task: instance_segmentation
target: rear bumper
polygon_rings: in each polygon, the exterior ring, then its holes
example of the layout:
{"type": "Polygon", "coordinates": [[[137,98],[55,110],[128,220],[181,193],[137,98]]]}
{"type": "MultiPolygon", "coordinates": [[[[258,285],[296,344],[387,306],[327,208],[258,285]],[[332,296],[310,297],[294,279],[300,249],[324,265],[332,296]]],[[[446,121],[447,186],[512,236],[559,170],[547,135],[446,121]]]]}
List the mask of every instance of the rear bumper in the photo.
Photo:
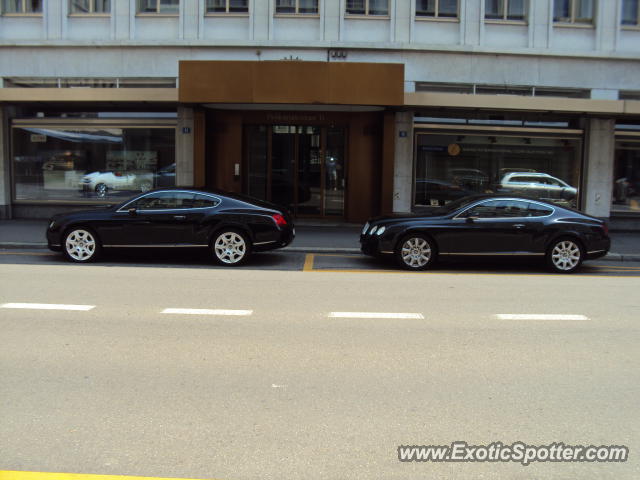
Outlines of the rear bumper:
{"type": "Polygon", "coordinates": [[[257,252],[271,250],[285,247],[292,243],[295,237],[295,228],[287,228],[281,232],[278,238],[274,240],[267,241],[261,242],[255,242],[253,245],[253,250],[257,252]]]}

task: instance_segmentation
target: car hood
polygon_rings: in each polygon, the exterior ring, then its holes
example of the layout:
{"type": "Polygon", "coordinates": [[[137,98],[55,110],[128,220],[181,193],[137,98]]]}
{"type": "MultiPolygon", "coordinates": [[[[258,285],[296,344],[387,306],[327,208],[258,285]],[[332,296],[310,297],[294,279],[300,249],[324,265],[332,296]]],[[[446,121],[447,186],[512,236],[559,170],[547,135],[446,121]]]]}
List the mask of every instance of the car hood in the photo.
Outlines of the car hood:
{"type": "Polygon", "coordinates": [[[50,218],[50,221],[62,222],[72,220],[88,218],[86,219],[94,219],[109,215],[113,209],[115,205],[106,205],[102,206],[96,206],[95,208],[72,211],[58,214],[54,215],[50,218]]]}
{"type": "Polygon", "coordinates": [[[425,219],[426,220],[434,220],[439,219],[445,217],[439,212],[434,211],[432,212],[419,213],[405,214],[396,214],[376,217],[369,219],[369,224],[378,224],[383,223],[387,224],[392,223],[397,223],[407,221],[412,221],[425,219]]]}

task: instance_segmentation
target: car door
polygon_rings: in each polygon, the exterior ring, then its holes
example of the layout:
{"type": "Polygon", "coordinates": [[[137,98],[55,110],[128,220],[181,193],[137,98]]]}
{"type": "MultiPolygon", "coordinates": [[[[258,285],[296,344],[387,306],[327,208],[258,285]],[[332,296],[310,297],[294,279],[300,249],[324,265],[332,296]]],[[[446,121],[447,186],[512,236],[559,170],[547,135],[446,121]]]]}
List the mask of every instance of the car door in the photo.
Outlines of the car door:
{"type": "Polygon", "coordinates": [[[527,211],[527,202],[515,199],[495,199],[482,202],[471,207],[457,215],[453,220],[455,228],[451,230],[442,246],[443,252],[455,254],[483,255],[525,253],[531,251],[532,241],[532,231],[527,211]]]}
{"type": "Polygon", "coordinates": [[[182,191],[163,191],[150,194],[141,197],[135,202],[126,207],[129,218],[124,227],[123,241],[128,245],[150,245],[165,246],[194,243],[194,224],[203,212],[194,212],[193,205],[194,193],[182,191]]]}

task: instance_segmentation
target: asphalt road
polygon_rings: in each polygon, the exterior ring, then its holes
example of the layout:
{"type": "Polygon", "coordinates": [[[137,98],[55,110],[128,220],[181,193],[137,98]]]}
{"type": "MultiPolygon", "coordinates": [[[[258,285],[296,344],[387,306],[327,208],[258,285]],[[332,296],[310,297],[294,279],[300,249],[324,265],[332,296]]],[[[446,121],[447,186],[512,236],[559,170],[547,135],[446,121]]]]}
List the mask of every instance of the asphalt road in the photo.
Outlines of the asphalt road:
{"type": "Polygon", "coordinates": [[[375,478],[532,479],[634,479],[640,477],[639,359],[640,269],[630,264],[593,263],[576,275],[551,275],[534,265],[448,265],[424,274],[398,272],[391,265],[357,257],[273,253],[259,256],[244,269],[213,268],[202,257],[113,257],[95,265],[72,265],[44,252],[3,251],[0,264],[0,470],[19,470],[226,479],[366,479],[375,478]],[[398,445],[446,445],[459,439],[476,444],[524,442],[530,444],[627,445],[631,454],[627,463],[536,463],[525,467],[516,463],[400,463],[397,457],[398,445]],[[543,320],[499,319],[498,314],[554,315],[543,320]],[[48,310],[43,304],[71,305],[89,310],[48,310]],[[192,313],[161,313],[166,309],[216,309],[192,313]],[[344,318],[366,314],[380,318],[344,318]]]}

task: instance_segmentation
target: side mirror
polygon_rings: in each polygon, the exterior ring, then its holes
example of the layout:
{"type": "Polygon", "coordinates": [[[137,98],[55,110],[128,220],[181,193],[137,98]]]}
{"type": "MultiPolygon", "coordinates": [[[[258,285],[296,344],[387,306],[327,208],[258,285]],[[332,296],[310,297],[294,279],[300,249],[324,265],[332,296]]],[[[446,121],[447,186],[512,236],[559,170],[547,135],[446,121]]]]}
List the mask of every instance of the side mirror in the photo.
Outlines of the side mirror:
{"type": "Polygon", "coordinates": [[[128,212],[130,216],[135,216],[137,213],[137,211],[135,207],[133,207],[128,209],[128,212]]]}
{"type": "Polygon", "coordinates": [[[474,223],[478,218],[479,217],[472,216],[468,216],[470,217],[466,217],[466,223],[474,223]]]}

